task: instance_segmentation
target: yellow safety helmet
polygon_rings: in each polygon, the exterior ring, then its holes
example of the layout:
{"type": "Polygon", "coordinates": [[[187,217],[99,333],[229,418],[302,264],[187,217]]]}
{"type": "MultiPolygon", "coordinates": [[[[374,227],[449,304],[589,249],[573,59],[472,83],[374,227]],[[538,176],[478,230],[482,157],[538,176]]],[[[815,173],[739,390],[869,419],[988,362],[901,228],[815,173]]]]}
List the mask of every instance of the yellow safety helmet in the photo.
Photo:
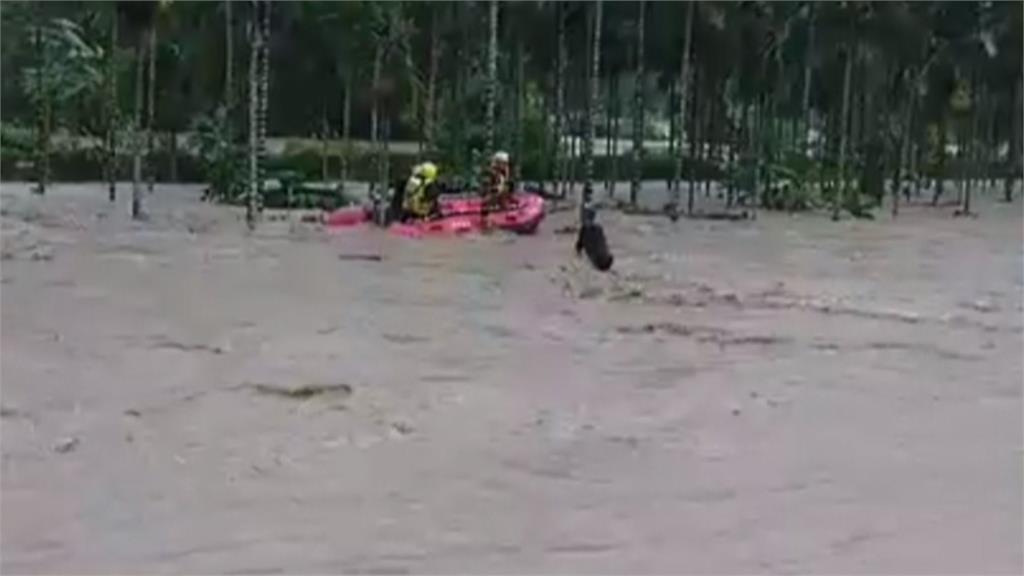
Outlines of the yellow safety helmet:
{"type": "Polygon", "coordinates": [[[421,176],[427,180],[433,180],[437,177],[438,169],[436,165],[430,162],[426,162],[419,165],[417,171],[421,176]]]}

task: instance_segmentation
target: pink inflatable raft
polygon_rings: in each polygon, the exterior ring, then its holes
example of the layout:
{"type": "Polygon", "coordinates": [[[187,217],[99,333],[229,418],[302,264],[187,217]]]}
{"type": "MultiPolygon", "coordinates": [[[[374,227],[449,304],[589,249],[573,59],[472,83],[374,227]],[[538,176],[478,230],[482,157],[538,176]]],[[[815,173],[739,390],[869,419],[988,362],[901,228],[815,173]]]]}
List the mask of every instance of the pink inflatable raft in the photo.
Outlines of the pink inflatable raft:
{"type": "MultiPolygon", "coordinates": [[[[461,234],[480,231],[485,228],[494,228],[521,234],[533,234],[545,216],[544,199],[539,195],[528,193],[516,193],[507,209],[489,211],[484,215],[482,198],[476,197],[443,197],[439,200],[441,216],[432,220],[403,223],[393,223],[389,228],[392,232],[403,236],[416,237],[431,234],[461,234]]],[[[372,211],[366,207],[349,207],[337,210],[326,216],[324,223],[329,228],[350,227],[372,221],[372,211]]]]}

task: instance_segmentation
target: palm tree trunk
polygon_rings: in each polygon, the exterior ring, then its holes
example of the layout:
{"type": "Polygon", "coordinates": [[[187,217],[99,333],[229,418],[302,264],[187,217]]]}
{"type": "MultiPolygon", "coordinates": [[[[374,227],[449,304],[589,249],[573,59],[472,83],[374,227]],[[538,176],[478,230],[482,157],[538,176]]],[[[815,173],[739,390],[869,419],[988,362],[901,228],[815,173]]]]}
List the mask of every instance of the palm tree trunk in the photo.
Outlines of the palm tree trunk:
{"type": "Polygon", "coordinates": [[[808,2],[808,8],[809,12],[808,17],[808,33],[806,51],[804,59],[804,66],[802,103],[801,107],[804,123],[804,142],[805,150],[809,153],[811,144],[811,132],[813,121],[813,112],[810,106],[810,95],[813,69],[812,64],[812,60],[815,49],[816,18],[815,11],[815,2],[808,2]]]}
{"type": "Polygon", "coordinates": [[[646,0],[641,0],[637,3],[636,38],[634,78],[634,93],[632,114],[633,126],[632,172],[630,187],[630,205],[636,207],[643,177],[644,135],[644,109],[645,65],[644,59],[645,31],[646,26],[645,22],[646,0]]]}
{"type": "Polygon", "coordinates": [[[605,92],[605,135],[604,186],[606,196],[610,195],[611,183],[611,174],[608,168],[611,156],[611,152],[613,143],[612,136],[612,116],[611,112],[613,106],[612,97],[614,79],[610,73],[606,81],[605,92]]]}
{"type": "Polygon", "coordinates": [[[327,116],[327,105],[326,101],[322,104],[321,117],[320,136],[321,142],[321,182],[328,182],[328,160],[329,126],[327,116]]]}
{"type": "Polygon", "coordinates": [[[524,55],[525,47],[521,35],[517,41],[516,51],[515,84],[514,94],[515,102],[515,142],[513,170],[515,183],[521,181],[523,160],[525,120],[526,113],[525,90],[526,83],[525,74],[525,60],[524,55]]]}
{"type": "Polygon", "coordinates": [[[36,134],[35,169],[37,184],[35,192],[41,195],[45,194],[49,179],[50,124],[49,119],[50,99],[49,90],[45,87],[44,76],[47,65],[47,57],[42,35],[43,17],[43,3],[37,3],[34,7],[35,30],[33,35],[34,43],[36,74],[36,100],[35,104],[36,120],[36,134]]]}
{"type": "Polygon", "coordinates": [[[263,0],[262,5],[262,12],[260,42],[259,94],[258,123],[259,131],[257,145],[258,161],[257,200],[257,214],[262,214],[264,207],[264,188],[266,180],[266,167],[269,100],[270,34],[270,18],[271,4],[270,0],[263,0]]]}
{"type": "MultiPolygon", "coordinates": [[[[896,163],[896,169],[892,187],[892,217],[897,217],[899,212],[900,193],[903,187],[904,176],[909,173],[911,132],[914,120],[917,94],[915,81],[905,98],[900,146],[896,163]],[[908,166],[908,170],[904,171],[903,166],[908,166]]],[[[914,71],[910,70],[910,77],[915,76],[914,71]]]]}
{"type": "Polygon", "coordinates": [[[431,7],[431,27],[429,65],[425,100],[424,105],[425,109],[423,133],[427,154],[432,154],[436,146],[436,137],[435,132],[437,112],[436,91],[437,79],[440,60],[440,30],[438,14],[441,8],[435,5],[431,7]]]}
{"type": "Polygon", "coordinates": [[[608,193],[610,200],[614,200],[618,175],[619,134],[620,104],[620,87],[621,75],[616,75],[614,80],[613,89],[612,105],[609,111],[613,113],[612,128],[612,148],[608,164],[610,187],[608,193]]]}
{"type": "MultiPolygon", "coordinates": [[[[384,52],[382,40],[378,39],[376,43],[373,62],[371,83],[373,95],[370,120],[370,128],[371,146],[375,156],[375,167],[379,175],[382,169],[383,158],[381,156],[379,147],[380,137],[380,85],[384,52]]],[[[370,184],[370,191],[371,197],[379,201],[380,197],[386,190],[378,190],[379,178],[372,178],[370,184]]]]}
{"type": "Polygon", "coordinates": [[[1010,116],[1011,122],[1009,138],[1009,151],[1005,168],[1003,186],[1004,202],[1013,202],[1013,193],[1014,183],[1021,166],[1021,107],[1022,85],[1022,80],[1019,76],[1013,83],[1011,90],[1011,111],[1010,116]]]}
{"type": "MultiPolygon", "coordinates": [[[[692,41],[694,14],[696,2],[688,2],[686,19],[681,59],[679,103],[677,110],[678,120],[679,143],[673,182],[679,182],[682,177],[684,156],[682,151],[684,140],[689,142],[692,158],[692,151],[694,144],[693,124],[689,130],[685,129],[684,120],[688,103],[688,96],[690,88],[690,54],[692,41]]],[[[678,209],[679,199],[679,185],[675,184],[672,191],[670,204],[673,218],[678,209]]],[[[692,197],[688,202],[688,213],[692,208],[692,197]]]]}
{"type": "MultiPolygon", "coordinates": [[[[689,105],[689,110],[685,110],[684,114],[688,111],[690,116],[686,132],[688,136],[688,151],[690,164],[687,176],[688,183],[687,196],[687,208],[686,212],[688,216],[693,216],[697,157],[700,144],[698,131],[698,115],[700,94],[699,73],[699,68],[695,68],[692,89],[695,95],[689,105]]],[[[677,161],[677,169],[681,171],[682,161],[682,154],[677,161]]],[[[690,3],[691,7],[695,3],[690,3]]],[[[684,57],[688,59],[688,54],[684,57]]]]}
{"type": "Polygon", "coordinates": [[[352,74],[349,70],[345,72],[342,120],[342,130],[343,136],[342,151],[340,159],[339,188],[343,193],[348,179],[349,161],[349,156],[351,153],[351,105],[352,83],[352,74]]]}
{"type": "Polygon", "coordinates": [[[938,147],[937,154],[938,160],[937,173],[934,179],[934,189],[931,204],[936,207],[940,198],[944,194],[946,176],[947,154],[946,148],[948,135],[947,134],[947,123],[945,113],[942,113],[938,122],[938,147]]]}
{"type": "Polygon", "coordinates": [[[486,69],[485,134],[485,151],[488,158],[495,152],[495,117],[497,92],[498,30],[498,15],[499,5],[497,0],[490,0],[488,8],[488,25],[489,33],[488,37],[486,69]]]}
{"type": "Polygon", "coordinates": [[[603,4],[602,0],[597,0],[594,4],[590,76],[590,83],[588,93],[586,136],[584,151],[584,179],[580,209],[581,224],[590,218],[593,189],[594,163],[594,154],[596,142],[596,127],[599,109],[601,40],[603,4]]]}
{"type": "Polygon", "coordinates": [[[258,212],[259,178],[258,134],[259,132],[258,119],[260,103],[260,88],[259,83],[261,28],[259,21],[259,0],[253,0],[253,9],[254,13],[250,25],[250,54],[248,75],[249,79],[249,133],[248,160],[249,171],[248,178],[249,182],[246,206],[246,223],[251,231],[255,226],[258,212]]]}
{"type": "Polygon", "coordinates": [[[232,8],[233,0],[224,0],[225,20],[225,59],[224,100],[225,105],[229,113],[233,109],[234,101],[233,76],[234,72],[233,49],[233,31],[232,8]]]}
{"type": "Polygon", "coordinates": [[[554,186],[557,195],[563,196],[565,191],[565,157],[563,143],[565,128],[565,94],[566,90],[565,81],[567,54],[565,36],[565,7],[563,2],[556,2],[555,8],[556,28],[556,71],[554,75],[555,102],[553,140],[554,145],[553,152],[554,186]]]}
{"type": "Polygon", "coordinates": [[[154,122],[155,114],[156,55],[157,39],[157,30],[155,20],[150,26],[148,32],[148,65],[146,127],[146,165],[148,178],[147,183],[147,193],[152,194],[154,187],[156,164],[154,156],[155,152],[154,122]]]}
{"type": "Polygon", "coordinates": [[[131,213],[134,220],[144,218],[142,206],[142,183],[143,161],[142,157],[143,147],[142,135],[144,94],[145,48],[144,35],[139,33],[136,44],[135,110],[134,114],[135,120],[133,130],[132,146],[133,150],[132,183],[132,204],[131,213]]]}
{"type": "Polygon", "coordinates": [[[118,34],[118,15],[115,4],[111,4],[109,47],[107,56],[105,104],[106,120],[106,132],[105,136],[106,154],[106,176],[108,187],[108,198],[110,202],[116,201],[117,157],[117,146],[116,135],[118,118],[117,101],[117,74],[115,57],[116,53],[118,34]]]}
{"type": "MultiPolygon", "coordinates": [[[[677,115],[675,114],[678,88],[676,79],[674,77],[669,85],[668,107],[667,114],[669,118],[669,130],[668,153],[670,157],[675,157],[677,136],[677,115]]],[[[669,186],[670,190],[675,184],[674,180],[670,178],[669,186]]]]}
{"type": "Polygon", "coordinates": [[[844,67],[843,96],[842,100],[840,137],[839,148],[838,170],[839,182],[833,198],[832,215],[833,220],[839,220],[841,204],[844,199],[846,187],[846,160],[848,141],[850,96],[852,71],[856,52],[856,45],[847,49],[844,67]]]}

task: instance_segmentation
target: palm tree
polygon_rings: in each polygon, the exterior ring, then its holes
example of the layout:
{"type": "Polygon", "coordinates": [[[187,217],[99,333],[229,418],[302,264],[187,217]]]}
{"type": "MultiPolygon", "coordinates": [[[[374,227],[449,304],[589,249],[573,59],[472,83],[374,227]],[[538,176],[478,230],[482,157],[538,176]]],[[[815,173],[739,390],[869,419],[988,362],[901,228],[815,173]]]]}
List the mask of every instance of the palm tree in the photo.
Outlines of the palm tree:
{"type": "Polygon", "coordinates": [[[554,140],[554,175],[556,191],[560,195],[564,195],[565,191],[566,165],[565,156],[563,152],[563,136],[565,125],[565,103],[567,59],[567,53],[565,31],[566,8],[564,2],[556,2],[555,8],[556,30],[556,70],[554,80],[555,85],[554,140]]]}
{"type": "Polygon", "coordinates": [[[116,199],[117,159],[117,146],[116,133],[119,121],[119,113],[117,103],[117,73],[116,58],[118,38],[118,14],[115,5],[111,5],[108,16],[110,21],[109,42],[105,80],[106,84],[104,109],[106,121],[105,132],[105,169],[108,186],[108,200],[113,203],[116,199]]]}
{"type": "Polygon", "coordinates": [[[157,28],[154,14],[154,21],[149,27],[147,35],[148,40],[147,53],[147,78],[147,99],[145,133],[146,153],[148,172],[148,179],[147,183],[148,193],[152,193],[154,188],[155,170],[154,147],[154,135],[153,126],[155,111],[156,74],[157,28]]]}
{"type": "MultiPolygon", "coordinates": [[[[687,2],[686,20],[681,58],[680,81],[680,88],[678,102],[678,109],[673,113],[677,115],[678,136],[679,142],[677,153],[676,164],[671,189],[671,196],[669,216],[674,219],[677,214],[679,202],[679,182],[682,176],[683,160],[684,156],[682,143],[684,139],[688,141],[689,152],[692,158],[696,144],[693,122],[689,125],[690,131],[684,130],[689,93],[691,89],[690,80],[690,58],[696,2],[687,2]]],[[[692,179],[688,199],[687,213],[692,215],[693,199],[692,179]]],[[[693,171],[691,166],[691,175],[693,171]]]]}
{"type": "Polygon", "coordinates": [[[646,0],[641,0],[637,4],[635,59],[634,74],[634,93],[632,115],[633,132],[632,169],[630,188],[630,206],[636,207],[643,174],[642,166],[644,153],[644,98],[645,76],[644,61],[646,0]]]}
{"type": "Polygon", "coordinates": [[[602,25],[602,12],[603,4],[602,0],[597,0],[593,5],[593,23],[590,80],[588,99],[588,112],[586,128],[587,133],[584,151],[584,180],[580,205],[580,213],[581,223],[583,223],[591,205],[593,189],[594,151],[596,142],[595,131],[598,116],[600,81],[601,39],[602,25]]]}
{"type": "Polygon", "coordinates": [[[265,72],[265,37],[266,27],[264,23],[264,15],[268,13],[269,3],[253,0],[253,12],[250,25],[249,94],[249,145],[248,149],[249,163],[249,182],[246,207],[246,223],[251,230],[255,227],[257,217],[261,210],[262,190],[260,163],[262,156],[262,141],[265,134],[264,130],[265,72]]]}
{"type": "Polygon", "coordinates": [[[233,79],[234,71],[233,48],[233,35],[232,0],[224,0],[225,32],[225,62],[223,94],[224,103],[229,112],[233,109],[234,101],[234,87],[233,79]]]}
{"type": "Polygon", "coordinates": [[[490,0],[488,6],[488,28],[489,32],[487,50],[485,110],[485,153],[488,158],[495,151],[495,109],[498,85],[497,71],[498,51],[498,17],[499,5],[497,0],[490,0]]]}
{"type": "Polygon", "coordinates": [[[156,4],[152,2],[137,2],[126,1],[118,3],[118,10],[124,15],[135,36],[135,102],[132,143],[132,191],[131,214],[134,219],[145,219],[142,202],[143,149],[145,145],[144,136],[142,131],[144,124],[143,112],[144,108],[144,72],[146,64],[146,40],[155,24],[156,4]]]}

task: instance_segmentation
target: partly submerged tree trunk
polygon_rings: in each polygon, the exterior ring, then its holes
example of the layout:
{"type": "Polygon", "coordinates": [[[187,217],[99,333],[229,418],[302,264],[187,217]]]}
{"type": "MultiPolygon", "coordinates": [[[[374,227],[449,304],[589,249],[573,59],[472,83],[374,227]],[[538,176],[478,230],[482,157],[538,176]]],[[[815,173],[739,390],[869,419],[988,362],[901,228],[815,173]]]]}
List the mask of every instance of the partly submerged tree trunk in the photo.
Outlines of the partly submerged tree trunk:
{"type": "Polygon", "coordinates": [[[938,123],[938,145],[937,156],[938,160],[936,169],[937,173],[934,179],[934,189],[931,204],[936,207],[940,198],[944,192],[946,175],[947,155],[946,147],[947,143],[948,131],[945,113],[941,113],[938,123]]]}
{"type": "Polygon", "coordinates": [[[117,83],[116,55],[118,39],[118,25],[119,15],[115,5],[111,3],[110,20],[109,46],[107,57],[105,103],[104,109],[106,116],[105,153],[105,167],[109,201],[113,203],[116,199],[117,161],[117,140],[116,135],[118,126],[117,83]]]}
{"type": "Polygon", "coordinates": [[[804,58],[803,90],[801,104],[801,108],[804,124],[804,141],[805,151],[809,153],[811,144],[811,132],[813,125],[813,112],[810,106],[810,96],[813,68],[812,64],[815,51],[816,17],[815,10],[815,2],[807,2],[808,12],[808,33],[806,51],[804,58]]]}
{"type": "Polygon", "coordinates": [[[488,7],[488,27],[489,31],[487,49],[486,73],[485,110],[485,153],[488,158],[495,152],[495,118],[497,91],[498,33],[498,15],[499,5],[497,0],[490,0],[488,7]]]}
{"type": "Polygon", "coordinates": [[[1003,194],[1005,202],[1012,202],[1014,184],[1021,170],[1021,113],[1022,105],[1021,101],[1022,93],[1022,80],[1020,76],[1014,81],[1011,91],[1011,110],[1010,115],[1011,123],[1009,135],[1009,147],[1003,184],[1003,194]]]}
{"type": "Polygon", "coordinates": [[[431,7],[431,24],[428,74],[425,100],[424,104],[425,110],[423,132],[424,146],[428,155],[434,154],[436,147],[436,128],[437,112],[436,89],[438,72],[440,60],[440,30],[438,14],[441,8],[438,4],[431,7]]]}
{"type": "Polygon", "coordinates": [[[342,118],[342,151],[339,163],[339,177],[340,181],[339,188],[343,193],[348,179],[349,159],[351,152],[351,113],[352,73],[346,70],[345,77],[342,118]]]}
{"type": "Polygon", "coordinates": [[[259,20],[259,0],[253,0],[253,7],[254,14],[250,23],[250,54],[248,75],[249,85],[248,149],[248,190],[246,206],[246,223],[251,231],[255,226],[258,212],[259,176],[258,135],[259,131],[258,120],[260,101],[259,73],[262,35],[259,20]]]}
{"type": "MultiPolygon", "coordinates": [[[[699,103],[699,68],[695,68],[692,89],[695,94],[689,104],[689,110],[684,110],[684,114],[689,111],[688,129],[684,131],[687,135],[690,166],[687,175],[688,184],[687,193],[687,207],[686,212],[688,216],[693,216],[696,173],[697,156],[700,145],[698,130],[699,118],[698,113],[700,101],[699,103]]],[[[677,169],[681,171],[682,161],[681,154],[677,160],[677,169]]],[[[690,3],[691,8],[695,3],[690,3]]]]}
{"type": "MultiPolygon", "coordinates": [[[[912,125],[913,127],[917,95],[916,81],[905,96],[901,137],[896,165],[895,175],[892,186],[892,202],[891,213],[894,218],[898,216],[899,211],[900,195],[904,185],[904,177],[912,171],[909,166],[911,158],[910,148],[912,125]],[[906,172],[903,167],[907,166],[906,172]]],[[[915,77],[916,73],[911,69],[908,76],[915,77]]]]}
{"type": "Polygon", "coordinates": [[[846,183],[846,159],[849,135],[849,112],[852,70],[856,54],[856,46],[847,47],[845,58],[842,105],[840,114],[841,122],[839,146],[838,171],[839,182],[833,196],[832,219],[839,220],[841,205],[845,199],[846,183]]]}
{"type": "Polygon", "coordinates": [[[329,129],[329,125],[327,115],[327,106],[325,101],[322,106],[320,127],[321,153],[321,182],[327,182],[329,177],[328,170],[328,156],[329,150],[328,145],[330,136],[329,129]]]}
{"type": "Polygon", "coordinates": [[[616,75],[614,79],[612,103],[609,109],[609,113],[613,113],[613,119],[611,124],[612,136],[612,148],[610,156],[607,161],[610,186],[608,192],[609,200],[614,200],[618,175],[619,136],[620,132],[619,128],[620,122],[620,75],[616,75]]]}
{"type": "Polygon", "coordinates": [[[633,123],[632,138],[633,142],[632,155],[632,171],[630,187],[630,205],[636,207],[643,177],[644,135],[644,120],[645,56],[644,52],[645,38],[645,22],[646,0],[641,0],[637,3],[636,36],[634,78],[634,89],[632,115],[633,123]]]}
{"type": "Polygon", "coordinates": [[[611,157],[611,150],[613,145],[612,134],[612,113],[613,104],[612,100],[613,96],[613,77],[610,73],[606,80],[605,93],[605,157],[604,185],[606,197],[610,194],[611,184],[611,174],[607,167],[611,157]]]}
{"type": "Polygon", "coordinates": [[[233,80],[234,70],[233,47],[233,29],[232,8],[233,0],[224,0],[225,22],[225,72],[223,92],[224,103],[229,113],[234,108],[234,87],[233,80]]]}
{"type": "Polygon", "coordinates": [[[592,212],[590,209],[592,201],[593,186],[594,156],[596,141],[596,127],[599,109],[600,74],[601,41],[603,4],[602,0],[597,0],[593,5],[593,26],[589,84],[586,129],[586,138],[584,150],[584,178],[580,208],[580,223],[584,223],[592,212]]]}
{"type": "MultiPolygon", "coordinates": [[[[682,178],[684,157],[684,142],[688,142],[692,159],[694,142],[694,132],[692,123],[687,130],[684,122],[689,100],[688,96],[691,88],[690,75],[690,56],[693,32],[694,13],[696,6],[696,2],[688,2],[684,32],[681,59],[679,101],[676,113],[678,117],[677,121],[679,142],[677,151],[670,204],[671,216],[675,217],[679,202],[679,182],[682,178]]],[[[692,212],[692,183],[688,203],[688,213],[692,212]]]]}
{"type": "MultiPolygon", "coordinates": [[[[370,130],[371,146],[375,159],[375,165],[378,175],[381,171],[383,159],[380,150],[380,98],[381,80],[384,52],[383,40],[378,39],[375,46],[372,70],[371,88],[373,93],[370,120],[370,130]]],[[[370,193],[372,198],[379,198],[387,190],[378,190],[379,178],[372,178],[370,184],[370,193]]]]}
{"type": "Polygon", "coordinates": [[[566,84],[565,80],[567,59],[565,32],[565,7],[564,2],[557,2],[555,7],[556,21],[556,71],[554,77],[555,101],[553,143],[554,141],[553,158],[554,186],[556,193],[562,197],[565,193],[565,179],[566,171],[563,141],[565,130],[565,100],[566,84]]]}
{"type": "Polygon", "coordinates": [[[525,72],[525,60],[524,56],[525,48],[522,36],[517,39],[516,52],[514,99],[514,114],[515,118],[514,133],[515,140],[513,169],[515,182],[520,182],[522,177],[523,156],[525,135],[525,125],[526,113],[525,90],[526,83],[525,72]]]}
{"type": "Polygon", "coordinates": [[[140,219],[144,217],[142,205],[143,140],[142,136],[144,95],[145,45],[144,34],[138,34],[136,45],[135,104],[132,149],[133,158],[132,169],[132,201],[131,214],[133,219],[140,219]]]}
{"type": "Polygon", "coordinates": [[[169,162],[168,166],[169,180],[172,182],[177,182],[179,178],[178,177],[178,135],[177,130],[173,125],[170,129],[168,136],[168,148],[169,162]]]}
{"type": "Polygon", "coordinates": [[[44,195],[49,182],[50,140],[50,91],[46,88],[44,78],[45,70],[48,66],[46,52],[43,42],[43,18],[42,11],[44,6],[41,2],[36,4],[34,13],[35,25],[33,36],[34,51],[36,72],[35,77],[36,84],[35,97],[36,129],[35,172],[37,183],[36,194],[44,195]]]}
{"type": "Polygon", "coordinates": [[[146,141],[147,190],[149,194],[153,193],[156,167],[155,156],[155,137],[154,133],[155,103],[156,63],[157,32],[155,19],[150,25],[148,32],[148,59],[146,127],[145,125],[146,141]]]}
{"type": "Polygon", "coordinates": [[[265,0],[261,2],[262,8],[260,46],[259,94],[257,151],[258,155],[257,204],[257,214],[262,214],[264,207],[264,188],[266,180],[266,147],[268,128],[269,96],[270,44],[270,16],[271,4],[270,0],[265,0]]]}

